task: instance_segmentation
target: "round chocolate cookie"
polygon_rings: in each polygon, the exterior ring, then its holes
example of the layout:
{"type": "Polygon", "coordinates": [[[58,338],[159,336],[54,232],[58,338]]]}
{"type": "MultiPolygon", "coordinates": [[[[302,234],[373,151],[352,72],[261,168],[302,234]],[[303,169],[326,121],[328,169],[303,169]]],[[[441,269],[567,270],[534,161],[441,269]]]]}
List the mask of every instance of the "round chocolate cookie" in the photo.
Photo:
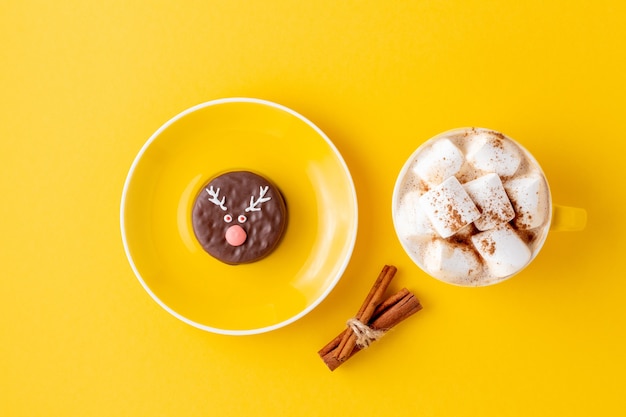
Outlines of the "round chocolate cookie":
{"type": "Polygon", "coordinates": [[[286,205],[281,193],[271,181],[259,175],[246,171],[232,171],[216,177],[202,187],[195,200],[192,212],[192,222],[194,233],[204,250],[217,259],[228,264],[239,264],[252,262],[262,259],[274,250],[283,234],[286,223],[286,205]]]}

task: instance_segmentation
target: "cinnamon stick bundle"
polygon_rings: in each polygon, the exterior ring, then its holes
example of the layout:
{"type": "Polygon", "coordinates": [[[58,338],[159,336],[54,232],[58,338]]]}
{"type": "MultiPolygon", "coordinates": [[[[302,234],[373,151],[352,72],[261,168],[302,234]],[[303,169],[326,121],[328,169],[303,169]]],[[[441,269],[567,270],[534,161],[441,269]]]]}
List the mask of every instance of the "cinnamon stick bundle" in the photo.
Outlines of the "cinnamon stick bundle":
{"type": "MultiPolygon", "coordinates": [[[[394,266],[385,265],[356,315],[355,318],[362,323],[367,325],[371,318],[377,306],[381,303],[385,292],[398,269],[394,266]]],[[[340,361],[345,361],[348,357],[356,345],[357,337],[354,332],[349,332],[344,335],[338,347],[337,358],[340,361]]]]}
{"type": "MultiPolygon", "coordinates": [[[[422,309],[420,302],[415,296],[405,288],[386,299],[382,300],[384,292],[396,272],[396,268],[392,266],[385,266],[355,317],[372,330],[386,332],[413,314],[422,309]]],[[[356,344],[356,336],[352,328],[347,328],[321,349],[318,353],[331,372],[363,348],[356,344]]]]}

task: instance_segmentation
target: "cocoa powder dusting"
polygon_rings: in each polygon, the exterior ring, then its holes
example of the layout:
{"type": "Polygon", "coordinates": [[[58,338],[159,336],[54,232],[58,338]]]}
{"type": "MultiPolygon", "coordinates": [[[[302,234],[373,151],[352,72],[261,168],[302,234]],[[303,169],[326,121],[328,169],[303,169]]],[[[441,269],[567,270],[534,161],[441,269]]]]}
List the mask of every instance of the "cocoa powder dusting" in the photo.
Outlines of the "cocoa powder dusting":
{"type": "Polygon", "coordinates": [[[505,135],[503,133],[496,131],[490,131],[489,133],[494,136],[498,138],[502,141],[506,139],[505,135]]]}
{"type": "Polygon", "coordinates": [[[474,223],[471,223],[466,226],[453,235],[445,239],[446,241],[455,246],[465,248],[469,250],[473,248],[473,245],[471,239],[473,235],[479,232],[474,223]]]}
{"type": "Polygon", "coordinates": [[[531,222],[531,217],[527,214],[529,213],[519,212],[513,222],[514,229],[515,228],[518,232],[529,229],[532,223],[531,222]]]}
{"type": "Polygon", "coordinates": [[[532,244],[536,238],[536,234],[534,231],[530,230],[517,230],[517,233],[520,238],[528,245],[532,244]]]}
{"type": "Polygon", "coordinates": [[[479,241],[481,248],[482,252],[487,254],[492,255],[495,253],[496,247],[495,243],[492,239],[486,238],[484,238],[479,241]]]}
{"type": "Polygon", "coordinates": [[[494,147],[499,149],[504,150],[504,144],[502,139],[500,138],[494,138],[492,142],[494,146],[494,147]]]}
{"type": "Polygon", "coordinates": [[[448,204],[446,207],[450,220],[450,225],[449,223],[450,228],[454,229],[458,229],[462,227],[464,223],[461,215],[457,209],[451,204],[448,204]]]}

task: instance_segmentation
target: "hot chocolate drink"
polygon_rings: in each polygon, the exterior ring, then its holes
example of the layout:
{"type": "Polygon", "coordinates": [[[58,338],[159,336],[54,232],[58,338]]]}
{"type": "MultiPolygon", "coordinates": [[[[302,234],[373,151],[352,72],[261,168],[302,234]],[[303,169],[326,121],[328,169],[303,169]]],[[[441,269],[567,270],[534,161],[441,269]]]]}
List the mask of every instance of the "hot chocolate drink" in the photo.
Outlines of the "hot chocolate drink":
{"type": "Polygon", "coordinates": [[[395,187],[392,210],[395,229],[402,245],[414,262],[431,275],[445,282],[466,286],[483,286],[501,281],[520,271],[535,257],[545,240],[550,225],[551,211],[551,198],[545,176],[535,159],[521,146],[510,138],[496,131],[477,128],[452,130],[437,136],[419,147],[404,166],[395,187]]]}

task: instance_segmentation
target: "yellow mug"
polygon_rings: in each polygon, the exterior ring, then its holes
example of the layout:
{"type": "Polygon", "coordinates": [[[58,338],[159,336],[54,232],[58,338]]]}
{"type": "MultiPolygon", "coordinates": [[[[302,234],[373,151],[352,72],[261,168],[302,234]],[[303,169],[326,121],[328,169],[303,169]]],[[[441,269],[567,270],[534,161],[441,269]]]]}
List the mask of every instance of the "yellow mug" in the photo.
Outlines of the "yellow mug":
{"type": "Polygon", "coordinates": [[[550,225],[550,231],[583,231],[587,222],[587,213],[585,209],[554,204],[553,203],[552,212],[552,217],[550,225]]]}
{"type": "Polygon", "coordinates": [[[587,214],[584,209],[553,204],[547,180],[538,162],[521,144],[499,132],[482,128],[459,128],[439,134],[419,146],[408,159],[399,173],[393,192],[392,213],[395,231],[406,253],[418,266],[430,275],[444,282],[461,286],[484,286],[501,282],[518,273],[532,262],[541,249],[549,231],[577,231],[585,229],[587,214]]]}

